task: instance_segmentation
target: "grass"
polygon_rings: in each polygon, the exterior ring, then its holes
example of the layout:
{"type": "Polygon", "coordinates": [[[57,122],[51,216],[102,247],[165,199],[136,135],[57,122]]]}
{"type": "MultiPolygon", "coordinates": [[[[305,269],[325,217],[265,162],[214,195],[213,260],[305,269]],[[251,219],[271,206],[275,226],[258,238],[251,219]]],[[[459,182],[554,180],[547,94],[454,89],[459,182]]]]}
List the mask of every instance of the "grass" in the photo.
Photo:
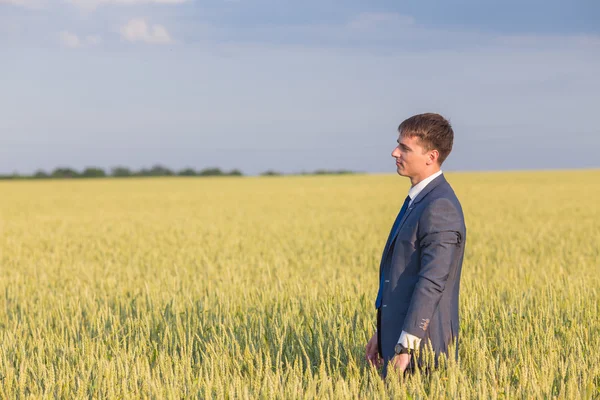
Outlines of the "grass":
{"type": "Polygon", "coordinates": [[[577,398],[600,398],[600,170],[574,171],[446,174],[464,207],[467,226],[467,245],[461,285],[459,363],[451,362],[431,375],[383,380],[364,360],[364,348],[374,329],[379,260],[387,235],[409,187],[406,179],[391,175],[131,179],[123,180],[29,181],[0,182],[0,398],[357,398],[577,398]]]}

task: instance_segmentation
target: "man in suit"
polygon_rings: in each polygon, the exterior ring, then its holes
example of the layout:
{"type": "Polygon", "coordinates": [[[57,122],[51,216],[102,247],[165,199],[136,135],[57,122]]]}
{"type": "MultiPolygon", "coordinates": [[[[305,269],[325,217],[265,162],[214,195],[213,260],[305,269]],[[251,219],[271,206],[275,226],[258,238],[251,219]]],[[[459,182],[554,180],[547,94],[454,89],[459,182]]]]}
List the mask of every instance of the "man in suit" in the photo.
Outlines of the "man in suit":
{"type": "Polygon", "coordinates": [[[427,113],[410,117],[400,124],[398,144],[391,154],[396,159],[397,174],[410,178],[411,186],[408,194],[392,228],[381,259],[379,289],[375,304],[377,311],[377,330],[366,346],[366,357],[372,364],[383,367],[383,376],[386,377],[390,364],[398,373],[413,371],[417,364],[422,366],[423,352],[427,350],[429,342],[435,354],[435,365],[441,352],[448,355],[448,347],[453,342],[456,347],[455,358],[458,358],[459,306],[460,278],[465,246],[466,230],[462,208],[453,190],[442,173],[441,166],[451,151],[453,143],[453,131],[449,122],[438,114],[427,113]],[[417,349],[419,356],[416,363],[413,355],[417,349]]]}

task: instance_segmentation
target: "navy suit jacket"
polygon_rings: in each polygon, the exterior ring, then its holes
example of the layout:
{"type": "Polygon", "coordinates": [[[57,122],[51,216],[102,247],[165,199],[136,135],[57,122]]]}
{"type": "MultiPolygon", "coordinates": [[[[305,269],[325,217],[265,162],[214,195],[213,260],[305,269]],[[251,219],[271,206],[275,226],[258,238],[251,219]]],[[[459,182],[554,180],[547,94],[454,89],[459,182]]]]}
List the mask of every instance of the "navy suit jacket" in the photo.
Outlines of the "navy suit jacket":
{"type": "Polygon", "coordinates": [[[456,346],[456,359],[458,355],[459,309],[460,278],[465,247],[466,231],[463,212],[460,203],[453,190],[442,174],[434,179],[419,193],[405,213],[388,248],[384,249],[379,272],[385,274],[382,296],[380,331],[381,349],[384,360],[384,375],[386,374],[388,361],[395,355],[394,348],[403,330],[422,339],[420,346],[420,354],[430,343],[437,357],[441,353],[448,353],[448,345],[454,341],[456,346]]]}

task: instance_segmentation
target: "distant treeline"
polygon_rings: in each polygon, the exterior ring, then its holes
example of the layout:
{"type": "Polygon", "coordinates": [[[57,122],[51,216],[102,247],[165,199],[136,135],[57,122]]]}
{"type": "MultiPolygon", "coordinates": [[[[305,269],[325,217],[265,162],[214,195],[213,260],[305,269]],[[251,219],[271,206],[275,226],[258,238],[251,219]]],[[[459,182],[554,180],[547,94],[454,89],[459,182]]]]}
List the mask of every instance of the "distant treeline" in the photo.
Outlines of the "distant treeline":
{"type": "Polygon", "coordinates": [[[345,170],[335,170],[317,169],[316,171],[310,172],[303,171],[298,173],[286,174],[276,171],[272,170],[268,170],[260,174],[262,176],[270,176],[293,175],[328,175],[337,174],[335,175],[342,174],[355,174],[355,171],[345,170]]]}
{"type": "MultiPolygon", "coordinates": [[[[217,176],[245,176],[240,170],[234,169],[227,172],[215,167],[206,168],[201,170],[195,170],[191,168],[187,168],[177,171],[172,170],[166,167],[160,165],[156,165],[149,169],[133,170],[126,167],[117,167],[113,168],[108,172],[101,168],[93,167],[86,168],[82,171],[78,171],[74,169],[65,167],[59,167],[50,172],[39,170],[32,175],[24,175],[16,173],[9,175],[0,175],[0,179],[46,179],[69,178],[99,178],[112,177],[116,178],[137,177],[181,176],[196,176],[200,177],[217,176]]],[[[299,175],[349,174],[354,173],[353,171],[341,170],[329,170],[319,169],[313,172],[300,172],[299,175]]],[[[284,174],[273,170],[269,170],[259,174],[263,176],[279,176],[284,174]]]]}

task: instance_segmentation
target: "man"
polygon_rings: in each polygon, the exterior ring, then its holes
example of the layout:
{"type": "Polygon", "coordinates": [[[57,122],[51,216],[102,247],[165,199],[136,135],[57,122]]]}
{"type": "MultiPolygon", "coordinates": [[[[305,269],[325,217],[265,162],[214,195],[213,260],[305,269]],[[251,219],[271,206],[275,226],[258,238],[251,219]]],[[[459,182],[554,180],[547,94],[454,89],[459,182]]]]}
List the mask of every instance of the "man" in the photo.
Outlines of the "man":
{"type": "Polygon", "coordinates": [[[377,330],[366,346],[366,357],[372,364],[383,367],[383,377],[387,375],[390,363],[398,373],[413,371],[415,367],[413,352],[418,349],[421,357],[430,342],[435,354],[436,365],[440,353],[448,354],[448,346],[454,342],[456,346],[455,358],[458,358],[459,315],[458,311],[460,278],[465,246],[466,230],[462,208],[454,192],[442,173],[441,166],[451,151],[453,143],[453,131],[449,122],[438,114],[427,113],[410,117],[399,125],[398,145],[391,154],[396,160],[397,173],[410,179],[411,187],[393,226],[383,253],[380,265],[380,284],[375,306],[377,310],[377,330]]]}

